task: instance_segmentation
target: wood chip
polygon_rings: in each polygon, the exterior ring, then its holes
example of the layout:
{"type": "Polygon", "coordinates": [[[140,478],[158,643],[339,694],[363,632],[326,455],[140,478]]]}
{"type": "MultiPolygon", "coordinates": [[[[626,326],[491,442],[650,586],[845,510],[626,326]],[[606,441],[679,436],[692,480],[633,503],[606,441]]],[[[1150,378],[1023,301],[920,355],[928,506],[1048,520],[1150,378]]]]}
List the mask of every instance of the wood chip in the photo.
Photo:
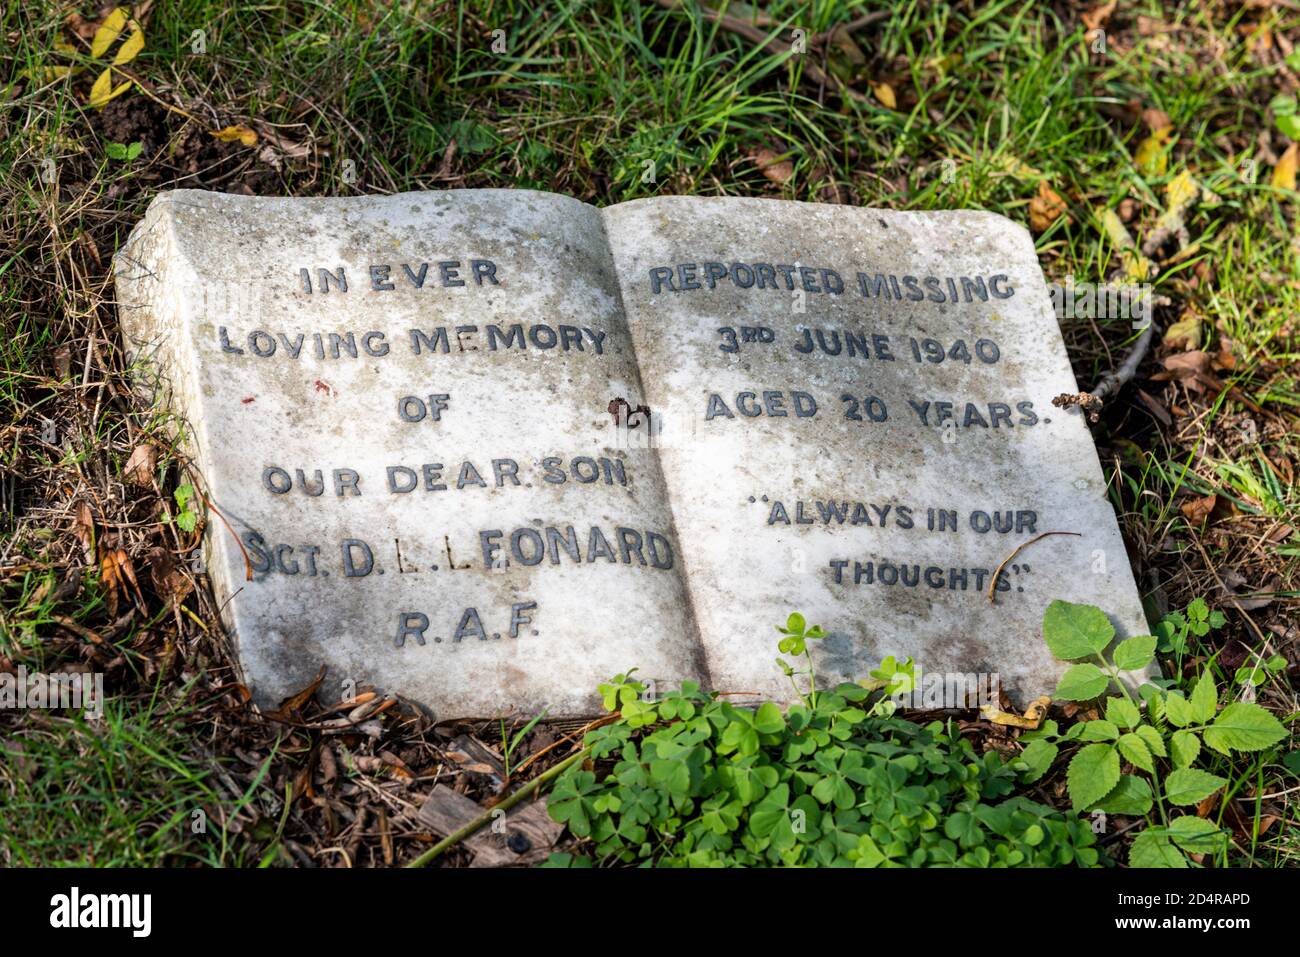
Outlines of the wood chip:
{"type": "Polygon", "coordinates": [[[474,738],[468,735],[460,735],[451,744],[446,753],[449,758],[464,772],[490,776],[493,780],[498,787],[505,780],[505,768],[503,759],[495,752],[474,738]]]}
{"type": "MultiPolygon", "coordinates": [[[[461,845],[474,854],[472,867],[495,867],[536,864],[546,859],[563,830],[563,826],[552,820],[546,810],[546,799],[542,798],[533,802],[525,802],[508,812],[500,812],[496,819],[465,840],[461,845]]],[[[418,820],[435,833],[445,837],[474,821],[488,810],[443,784],[437,784],[417,813],[418,820]]]]}

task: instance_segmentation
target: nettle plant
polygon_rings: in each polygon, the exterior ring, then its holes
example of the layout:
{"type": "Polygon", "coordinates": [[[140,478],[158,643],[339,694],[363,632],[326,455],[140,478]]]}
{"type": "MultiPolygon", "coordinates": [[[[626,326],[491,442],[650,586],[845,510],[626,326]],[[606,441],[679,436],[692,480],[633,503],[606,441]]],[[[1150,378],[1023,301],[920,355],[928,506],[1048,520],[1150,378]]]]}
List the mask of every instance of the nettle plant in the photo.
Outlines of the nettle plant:
{"type": "MultiPolygon", "coordinates": [[[[599,687],[606,709],[620,712],[618,720],[586,734],[594,767],[573,766],[559,778],[547,805],[552,817],[589,842],[596,861],[688,866],[1095,866],[1099,860],[1089,822],[1022,797],[1009,797],[1019,773],[993,752],[978,755],[953,721],[921,725],[894,717],[888,695],[904,690],[912,677],[911,661],[887,661],[868,682],[815,690],[808,643],[826,634],[794,613],[781,629],[780,652],[802,658],[806,670],[777,659],[791,680],[807,675],[807,687],[794,684],[800,700],[784,711],[770,702],[756,708],[738,707],[690,682],[654,701],[643,700],[644,686],[628,672],[599,687]]],[[[557,853],[548,866],[591,866],[593,858],[557,853]]]]}
{"type": "MultiPolygon", "coordinates": [[[[1079,743],[1067,769],[1068,793],[1076,811],[1145,817],[1147,825],[1135,838],[1128,854],[1131,867],[1189,867],[1189,855],[1226,854],[1227,831],[1196,812],[1196,806],[1223,789],[1229,781],[1205,768],[1241,752],[1264,752],[1287,737],[1286,729],[1276,717],[1252,701],[1223,702],[1211,672],[1203,671],[1186,696],[1171,680],[1157,679],[1139,685],[1136,698],[1119,676],[1123,672],[1141,672],[1153,663],[1159,640],[1154,636],[1133,636],[1106,653],[1116,633],[1104,612],[1093,606],[1054,600],[1044,614],[1043,639],[1057,658],[1075,663],[1062,675],[1054,699],[1097,703],[1102,717],[1076,723],[1062,733],[1054,720],[1020,738],[1027,743],[1019,763],[1027,782],[1037,781],[1049,770],[1063,746],[1079,743]],[[1114,685],[1121,693],[1099,700],[1114,685]]],[[[1221,615],[1216,622],[1202,602],[1192,604],[1187,615],[1175,616],[1172,651],[1181,652],[1188,630],[1199,635],[1222,624],[1221,615]]]]}

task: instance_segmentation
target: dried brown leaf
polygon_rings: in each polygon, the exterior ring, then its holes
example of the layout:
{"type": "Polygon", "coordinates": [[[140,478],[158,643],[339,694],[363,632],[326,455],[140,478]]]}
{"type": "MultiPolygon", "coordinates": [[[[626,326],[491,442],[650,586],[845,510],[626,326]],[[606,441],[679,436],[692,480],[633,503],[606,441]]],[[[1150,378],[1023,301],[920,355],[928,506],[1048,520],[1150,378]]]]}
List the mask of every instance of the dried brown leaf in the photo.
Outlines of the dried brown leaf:
{"type": "Polygon", "coordinates": [[[155,591],[159,596],[171,601],[181,601],[193,590],[193,583],[180,567],[167,549],[159,547],[151,550],[146,557],[151,581],[155,591]]]}
{"type": "Polygon", "coordinates": [[[1137,394],[1139,399],[1148,410],[1166,427],[1171,426],[1173,421],[1167,408],[1148,393],[1142,389],[1138,389],[1137,394]]]}
{"type": "Polygon", "coordinates": [[[295,720],[298,713],[305,705],[313,699],[324,680],[326,669],[322,666],[312,683],[297,693],[284,700],[279,708],[267,713],[267,717],[281,721],[295,720]]]}
{"type": "Polygon", "coordinates": [[[124,479],[130,484],[143,487],[147,487],[151,484],[157,461],[157,448],[149,443],[142,443],[135,448],[125,464],[123,471],[124,479]]]}
{"type": "Polygon", "coordinates": [[[73,519],[73,531],[76,537],[82,544],[87,565],[94,560],[95,548],[95,524],[93,514],[89,505],[85,500],[80,500],[75,507],[73,519]]]}
{"type": "Polygon", "coordinates": [[[1104,3],[1084,12],[1080,16],[1081,21],[1088,31],[1096,30],[1104,26],[1117,7],[1117,0],[1110,0],[1110,2],[1104,3]]]}
{"type": "Polygon", "coordinates": [[[119,607],[119,592],[124,589],[128,581],[134,583],[135,577],[134,568],[125,550],[121,549],[105,550],[101,565],[101,579],[105,589],[106,601],[110,615],[116,615],[119,607]]]}
{"type": "Polygon", "coordinates": [[[1241,29],[1246,33],[1246,47],[1248,51],[1258,55],[1266,52],[1273,47],[1273,33],[1266,25],[1260,24],[1257,25],[1242,25],[1241,29]]]}
{"type": "Polygon", "coordinates": [[[1209,372],[1210,362],[1210,356],[1202,350],[1192,350],[1185,352],[1172,354],[1164,357],[1162,363],[1173,379],[1186,379],[1209,372]]]}
{"type": "Polygon", "coordinates": [[[789,159],[782,159],[781,155],[767,149],[762,149],[753,154],[754,162],[763,173],[766,178],[779,185],[784,185],[792,179],[794,174],[794,165],[789,159]]]}
{"type": "Polygon", "coordinates": [[[64,21],[66,28],[82,40],[91,41],[100,27],[99,21],[88,20],[79,13],[73,12],[68,14],[64,21]]]}
{"type": "Polygon", "coordinates": [[[1190,523],[1199,525],[1206,521],[1214,509],[1218,501],[1216,493],[1192,499],[1181,505],[1180,510],[1190,523]]]}
{"type": "Polygon", "coordinates": [[[1152,133],[1172,128],[1172,123],[1167,113],[1156,108],[1148,108],[1143,110],[1142,115],[1142,121],[1152,133]]]}
{"type": "Polygon", "coordinates": [[[1031,229],[1037,233],[1043,232],[1062,216],[1066,214],[1067,206],[1063,198],[1050,187],[1046,181],[1040,181],[1037,194],[1029,202],[1029,216],[1031,229]]]}

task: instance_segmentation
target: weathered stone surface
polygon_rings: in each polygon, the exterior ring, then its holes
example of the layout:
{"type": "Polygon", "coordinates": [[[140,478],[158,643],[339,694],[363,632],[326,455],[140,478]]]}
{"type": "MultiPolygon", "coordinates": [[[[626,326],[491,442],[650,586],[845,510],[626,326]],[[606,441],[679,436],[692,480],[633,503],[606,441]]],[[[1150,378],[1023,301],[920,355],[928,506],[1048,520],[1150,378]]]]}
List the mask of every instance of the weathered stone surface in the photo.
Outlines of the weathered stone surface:
{"type": "Polygon", "coordinates": [[[182,190],[158,197],[117,258],[117,287],[127,344],[161,380],[163,402],[185,420],[210,499],[241,539],[208,516],[208,566],[250,684],[260,703],[272,703],[306,685],[325,662],[330,690],[349,680],[420,699],[441,716],[597,711],[596,683],[630,667],[667,682],[698,675],[701,654],[680,569],[680,552],[655,455],[615,449],[609,401],[641,392],[599,212],[570,198],[516,191],[472,191],[357,199],[259,199],[182,190]],[[366,574],[363,548],[353,546],[351,576],[342,551],[349,540],[365,542],[374,559],[366,574]],[[343,271],[348,286],[323,288],[321,270],[343,271]],[[397,637],[427,616],[428,629],[397,637]],[[414,351],[411,329],[427,335],[414,351]],[[244,551],[254,567],[246,581],[244,551]]]}
{"type": "Polygon", "coordinates": [[[330,691],[368,684],[424,702],[442,716],[593,712],[597,682],[630,667],[664,685],[693,677],[720,689],[785,699],[790,688],[773,663],[774,625],[798,609],[833,633],[818,650],[819,676],[860,676],[886,654],[911,655],[929,672],[993,672],[1017,698],[1050,690],[1061,669],[1042,645],[1038,622],[1052,597],[1094,602],[1110,611],[1122,635],[1147,630],[1088,430],[1077,414],[1052,408],[1051,397],[1076,389],[1029,236],[1004,219],[980,213],[905,214],[767,201],[666,198],[598,210],[566,197],[490,189],[347,199],[259,199],[184,190],[161,195],[118,255],[116,270],[123,333],[160,405],[176,413],[215,514],[207,515],[208,570],[257,700],[271,704],[307,684],[324,663],[330,691]],[[620,401],[652,408],[659,448],[643,447],[646,429],[615,426],[620,401]],[[1018,546],[1044,531],[1079,532],[1030,544],[1007,569],[995,604],[984,597],[992,570],[1018,546]],[[984,298],[961,296],[961,277],[981,279],[984,298]],[[954,530],[928,530],[940,512],[956,514],[954,530]],[[885,283],[863,296],[858,271],[885,283]]]}
{"type": "Polygon", "coordinates": [[[833,633],[818,646],[818,676],[861,677],[886,655],[911,655],[928,673],[995,673],[1015,699],[1051,691],[1061,670],[1040,639],[1043,610],[1055,598],[1100,605],[1123,635],[1149,632],[1093,444],[1080,413],[1053,408],[1051,398],[1077,389],[1030,236],[1011,220],[983,212],[906,213],[760,200],[669,197],[625,203],[605,215],[649,406],[664,417],[660,451],[714,685],[780,697],[785,677],[769,666],[774,626],[796,608],[833,633]],[[1047,531],[1076,532],[1032,543],[1004,570],[993,604],[985,596],[993,570],[1021,544],[1047,531]],[[760,289],[755,263],[772,267],[774,287],[760,289]],[[955,528],[930,531],[940,512],[955,512],[955,528]],[[769,329],[772,342],[747,341],[743,327],[769,329]],[[981,281],[987,300],[964,292],[961,277],[981,281]],[[788,275],[803,296],[790,291],[779,264],[807,266],[788,275]],[[868,276],[865,296],[857,273],[868,276]]]}

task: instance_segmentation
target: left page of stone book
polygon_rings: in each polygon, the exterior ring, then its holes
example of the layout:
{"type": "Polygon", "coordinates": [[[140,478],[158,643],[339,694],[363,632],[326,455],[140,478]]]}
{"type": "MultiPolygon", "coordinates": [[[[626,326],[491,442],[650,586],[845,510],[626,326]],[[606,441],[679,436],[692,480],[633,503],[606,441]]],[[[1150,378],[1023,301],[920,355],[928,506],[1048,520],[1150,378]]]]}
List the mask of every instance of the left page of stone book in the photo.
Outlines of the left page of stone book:
{"type": "Polygon", "coordinates": [[[610,410],[641,405],[642,389],[600,214],[570,197],[515,190],[470,190],[337,199],[256,198],[183,190],[160,194],[115,258],[118,306],[128,356],[158,409],[170,415],[211,509],[204,508],[206,567],[255,701],[269,707],[309,684],[323,664],[326,698],[366,686],[417,700],[440,717],[596,713],[597,683],[631,667],[654,681],[707,680],[663,479],[654,451],[628,450],[610,410]]]}

